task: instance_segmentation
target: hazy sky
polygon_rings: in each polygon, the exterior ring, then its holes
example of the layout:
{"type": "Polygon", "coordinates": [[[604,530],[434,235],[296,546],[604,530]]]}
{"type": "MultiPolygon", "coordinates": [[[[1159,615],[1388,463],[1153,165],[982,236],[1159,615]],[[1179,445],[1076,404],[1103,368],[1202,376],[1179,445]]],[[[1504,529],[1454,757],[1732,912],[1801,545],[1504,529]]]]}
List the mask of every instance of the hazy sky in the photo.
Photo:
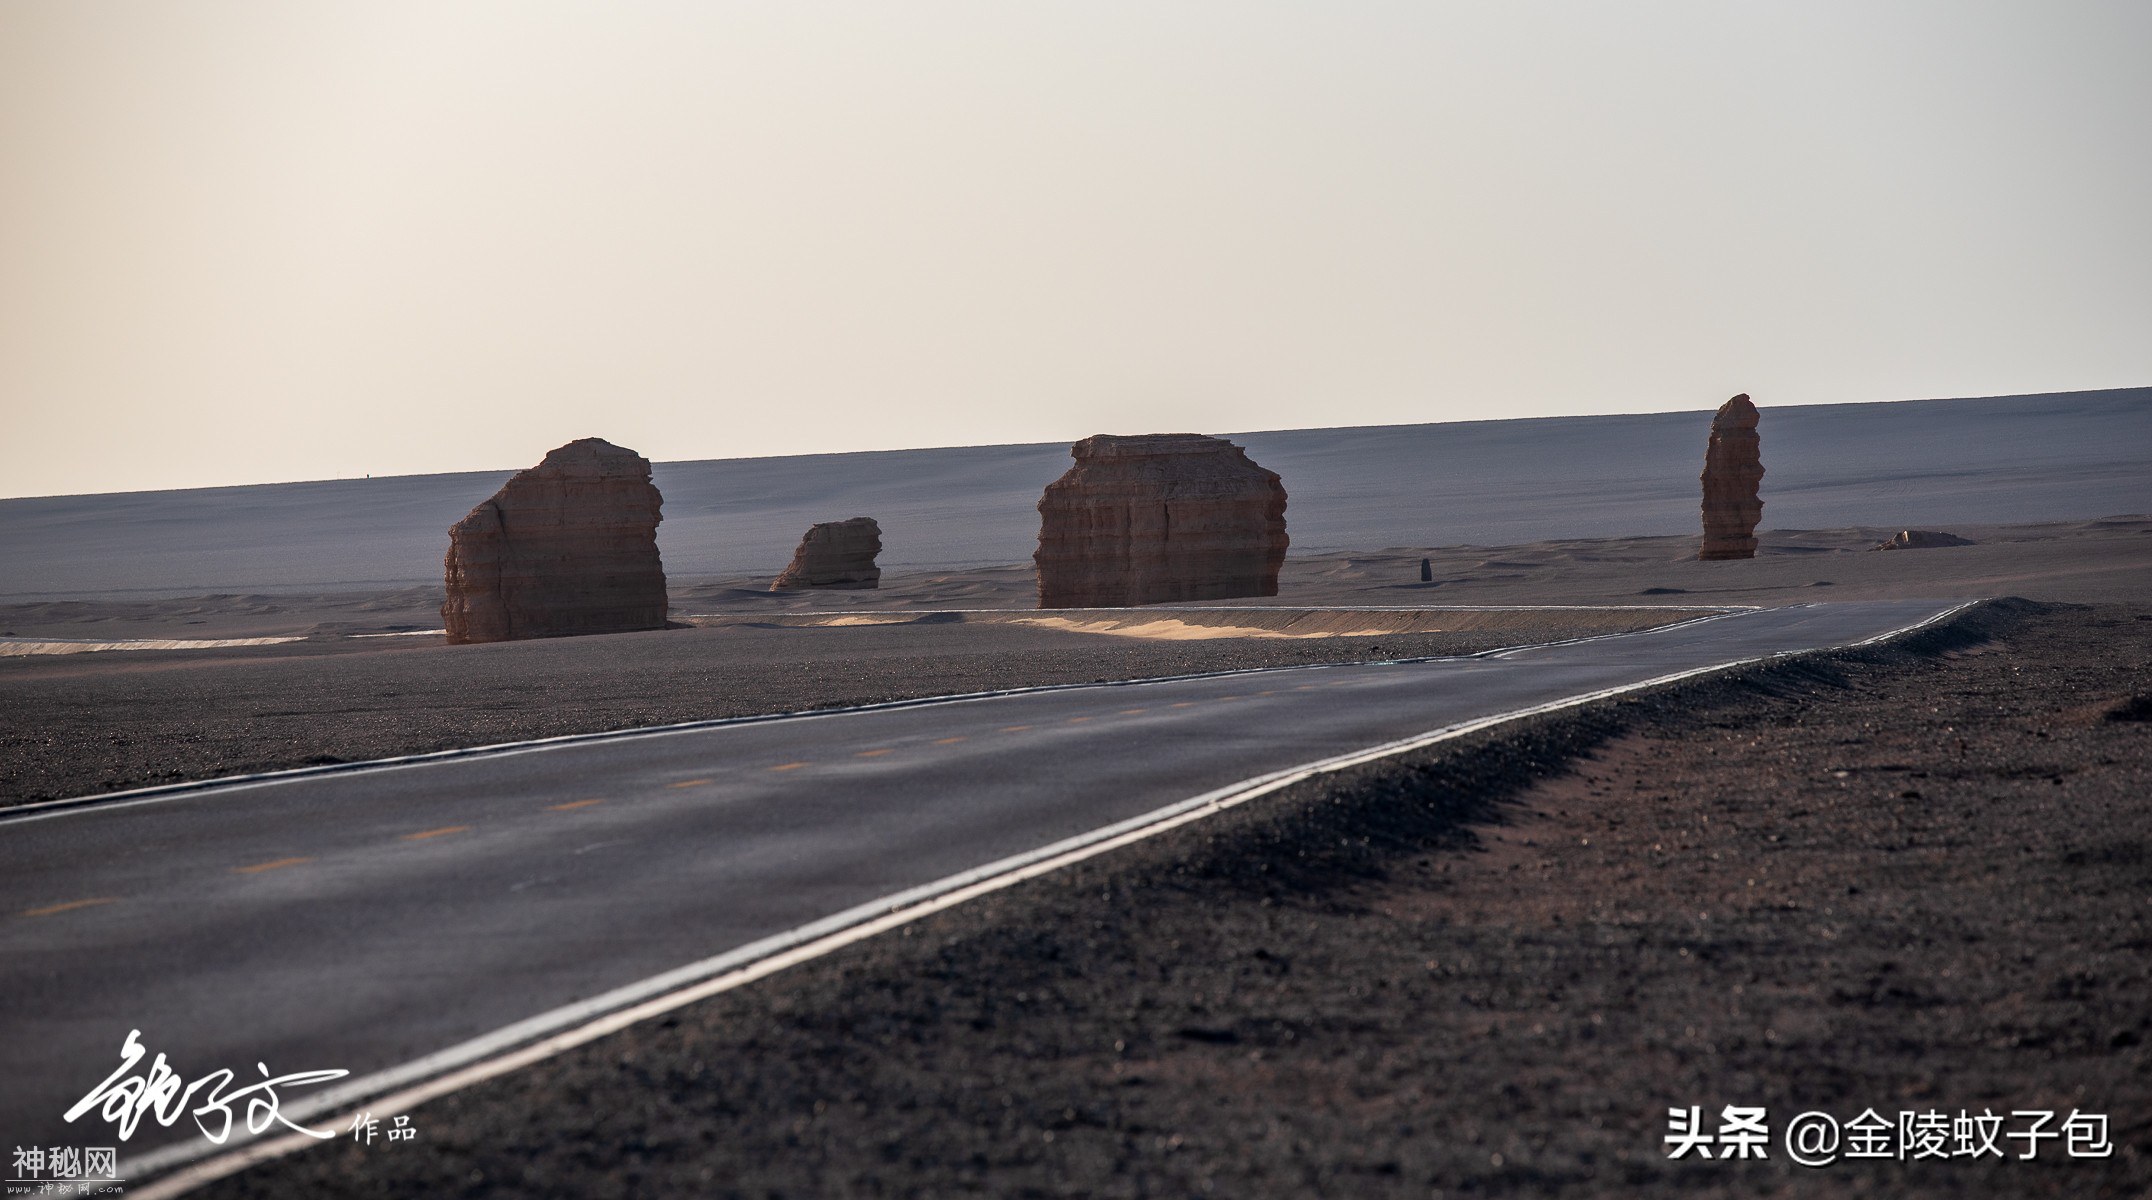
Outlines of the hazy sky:
{"type": "Polygon", "coordinates": [[[597,434],[661,459],[1077,438],[1098,431],[1230,430],[1711,407],[1739,389],[1770,405],[2152,385],[2152,4],[1986,3],[1222,2],[424,2],[0,0],[0,496],[523,466],[569,438],[597,434]]]}

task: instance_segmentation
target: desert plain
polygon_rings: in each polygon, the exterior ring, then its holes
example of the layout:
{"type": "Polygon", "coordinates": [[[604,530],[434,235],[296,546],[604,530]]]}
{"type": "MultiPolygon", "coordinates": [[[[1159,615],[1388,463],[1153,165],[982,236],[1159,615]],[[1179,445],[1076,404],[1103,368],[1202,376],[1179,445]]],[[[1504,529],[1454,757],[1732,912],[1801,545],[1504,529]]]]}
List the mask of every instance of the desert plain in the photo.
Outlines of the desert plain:
{"type": "MultiPolygon", "coordinates": [[[[1807,480],[1782,508],[1827,515],[1858,506],[1882,523],[1776,525],[1772,483],[1756,559],[1708,563],[1643,500],[1622,534],[1624,489],[1693,490],[1679,479],[1588,490],[1566,477],[1559,504],[1456,506],[1452,529],[1590,532],[1473,544],[1393,535],[1445,526],[1412,487],[1335,467],[1337,487],[1294,495],[1315,534],[1287,558],[1276,597],[1130,609],[1039,611],[1029,566],[995,551],[1000,509],[968,539],[945,513],[915,544],[961,546],[890,563],[874,591],[770,592],[772,573],[713,559],[674,574],[668,630],[473,646],[443,644],[439,586],[410,571],[294,570],[274,541],[209,548],[236,587],[207,587],[168,551],[130,587],[111,586],[112,561],[41,549],[36,580],[0,586],[0,797],[5,805],[575,733],[1018,687],[1330,662],[1446,656],[1655,627],[1726,609],[1896,598],[1986,600],[1911,639],[1766,664],[1525,722],[1325,779],[978,901],[422,1107],[423,1142],[388,1156],[341,1144],[278,1160],[214,1184],[208,1195],[1600,1195],[2145,1195],[2152,1175],[2152,546],[2144,444],[2110,436],[2146,427],[2142,396],[2062,402],[2054,428],[2108,456],[2048,470],[2071,446],[1988,447],[1954,507],[1902,482],[1920,473],[1852,427],[1832,480],[1807,480]],[[2082,1108],[2108,1115],[2114,1152],[2104,1160],[1881,1162],[1805,1171],[1785,1163],[1668,1162],[1659,1144],[1671,1105],[1837,1108],[2082,1108]],[[1948,531],[1970,545],[1877,551],[1902,528],[1948,531]],[[1326,544],[1373,510],[1362,547],[1326,544]]],[[[1968,402],[1969,424],[1920,452],[1941,457],[2029,411],[1968,402]]],[[[74,520],[56,500],[21,513],[17,530],[74,520]]]]}

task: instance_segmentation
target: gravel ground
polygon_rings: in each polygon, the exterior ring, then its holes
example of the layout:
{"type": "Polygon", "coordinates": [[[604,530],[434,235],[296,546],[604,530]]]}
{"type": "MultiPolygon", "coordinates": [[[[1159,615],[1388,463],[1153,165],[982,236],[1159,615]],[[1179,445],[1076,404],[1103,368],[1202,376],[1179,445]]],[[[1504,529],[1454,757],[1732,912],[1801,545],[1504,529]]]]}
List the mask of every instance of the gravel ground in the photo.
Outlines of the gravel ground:
{"type": "Polygon", "coordinates": [[[1084,682],[1315,662],[1464,653],[1648,624],[1665,614],[1581,614],[1571,627],[1536,623],[1529,630],[1293,640],[1148,641],[1017,626],[951,624],[892,627],[690,629],[472,646],[377,647],[381,643],[307,642],[237,651],[147,651],[0,659],[0,806],[218,776],[683,721],[850,705],[1025,685],[1084,682]]]}
{"type": "Polygon", "coordinates": [[[360,1147],[347,1138],[212,1185],[209,1196],[1601,1196],[2145,1196],[2152,1186],[2152,610],[2002,603],[1895,647],[1809,659],[1596,706],[1332,777],[981,900],[417,1109],[418,1141],[360,1147]],[[2112,1158],[2072,1160],[2050,1141],[2036,1160],[1956,1159],[1793,1168],[1775,1138],[1764,1161],[1667,1160],[1668,1107],[1765,1105],[1774,1134],[1790,1114],[2076,1108],[2109,1116],[2112,1158]]]}

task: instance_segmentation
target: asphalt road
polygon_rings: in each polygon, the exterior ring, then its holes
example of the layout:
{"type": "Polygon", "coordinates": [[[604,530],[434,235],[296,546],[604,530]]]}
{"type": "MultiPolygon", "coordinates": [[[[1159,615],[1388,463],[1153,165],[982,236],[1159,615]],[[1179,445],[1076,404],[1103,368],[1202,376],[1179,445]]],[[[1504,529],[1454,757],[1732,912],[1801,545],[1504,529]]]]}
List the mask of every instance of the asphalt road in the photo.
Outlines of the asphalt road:
{"type": "MultiPolygon", "coordinates": [[[[188,1081],[228,1067],[240,1088],[269,1074],[342,1068],[359,1077],[851,907],[1272,771],[1489,715],[1695,667],[1866,639],[1943,611],[1946,602],[1862,602],[1752,611],[1680,627],[1480,658],[1285,669],[1206,678],[1052,690],[913,707],[823,714],[213,789],[156,801],[0,818],[0,1145],[115,1145],[112,1127],[93,1113],[70,1125],[61,1115],[116,1068],[130,1029],[188,1081]]],[[[201,1137],[187,1116],[168,1127],[144,1119],[122,1157],[201,1137]]]]}

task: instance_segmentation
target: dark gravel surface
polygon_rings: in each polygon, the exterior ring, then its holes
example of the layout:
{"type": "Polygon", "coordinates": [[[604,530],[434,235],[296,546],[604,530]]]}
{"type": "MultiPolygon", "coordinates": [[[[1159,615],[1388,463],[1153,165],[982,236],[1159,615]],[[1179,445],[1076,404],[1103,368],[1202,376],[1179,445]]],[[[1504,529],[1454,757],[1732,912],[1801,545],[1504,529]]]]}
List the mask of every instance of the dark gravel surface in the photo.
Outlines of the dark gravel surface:
{"type": "Polygon", "coordinates": [[[2146,1196],[2152,1177],[2152,611],[2002,604],[1893,648],[1807,659],[1544,719],[1321,781],[986,898],[416,1110],[417,1142],[326,1145],[211,1186],[209,1196],[1601,1196],[2146,1196]],[[1774,1132],[1790,1114],[2079,1108],[2111,1117],[2112,1158],[2071,1160],[2051,1141],[2036,1161],[1965,1159],[1791,1167],[1775,1139],[1764,1162],[1665,1159],[1669,1106],[1766,1105],[1774,1132]]]}
{"type": "Polygon", "coordinates": [[[368,642],[297,643],[238,651],[132,652],[0,659],[0,806],[180,781],[568,734],[1040,684],[1070,683],[1315,662],[1460,653],[1606,631],[1582,618],[1574,628],[1537,625],[1525,633],[1460,633],[1296,640],[1145,641],[1016,626],[925,625],[807,629],[732,626],[473,646],[380,647],[368,642]]]}

